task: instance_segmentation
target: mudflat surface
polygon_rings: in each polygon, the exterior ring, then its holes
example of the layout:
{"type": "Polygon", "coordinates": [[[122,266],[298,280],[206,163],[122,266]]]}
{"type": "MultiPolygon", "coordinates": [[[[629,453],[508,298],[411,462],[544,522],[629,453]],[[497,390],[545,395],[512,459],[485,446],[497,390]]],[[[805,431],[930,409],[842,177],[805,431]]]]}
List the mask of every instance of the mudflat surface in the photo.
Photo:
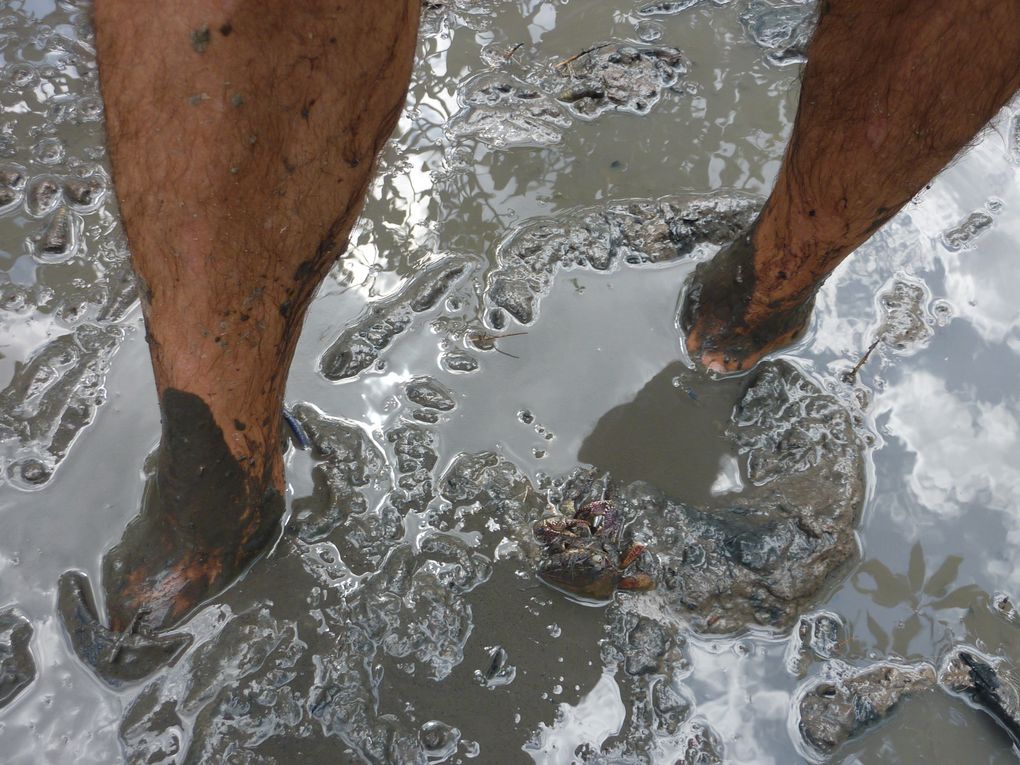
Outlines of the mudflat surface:
{"type": "Polygon", "coordinates": [[[289,526],[272,552],[184,627],[195,641],[178,664],[151,679],[110,691],[74,658],[56,615],[56,581],[67,568],[98,578],[101,557],[137,510],[159,425],[141,324],[106,168],[87,3],[14,0],[0,10],[0,665],[0,757],[5,763],[220,762],[798,762],[814,756],[800,734],[797,715],[816,716],[825,683],[836,682],[839,698],[874,697],[881,721],[826,729],[826,742],[854,732],[831,756],[837,762],[1015,761],[1008,740],[987,716],[923,682],[886,714],[888,694],[869,685],[887,667],[936,667],[961,642],[989,657],[1020,661],[1020,627],[1001,596],[1019,593],[1020,399],[1019,143],[1012,107],[1005,109],[968,152],[837,272],[822,291],[809,336],[760,376],[713,383],[685,367],[674,314],[685,277],[748,219],[772,183],[792,120],[808,4],[752,0],[652,3],[629,0],[450,0],[428,4],[410,98],[346,257],[322,286],[302,335],[286,398],[310,443],[288,451],[289,526]],[[576,602],[535,578],[544,557],[530,530],[586,464],[608,472],[629,533],[654,555],[655,591],[618,594],[603,607],[576,602]],[[847,373],[876,344],[856,377],[847,373]]]}

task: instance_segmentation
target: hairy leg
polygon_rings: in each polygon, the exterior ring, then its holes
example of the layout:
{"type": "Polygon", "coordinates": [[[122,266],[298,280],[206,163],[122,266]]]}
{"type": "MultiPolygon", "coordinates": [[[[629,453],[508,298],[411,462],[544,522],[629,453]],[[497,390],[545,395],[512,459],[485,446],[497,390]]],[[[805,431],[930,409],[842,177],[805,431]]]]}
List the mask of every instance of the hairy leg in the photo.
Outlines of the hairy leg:
{"type": "Polygon", "coordinates": [[[276,534],[282,510],[281,408],[287,374],[305,312],[316,288],[343,249],[361,206],[377,152],[390,134],[402,109],[414,54],[419,12],[419,0],[252,2],[233,0],[97,0],[95,10],[99,64],[116,190],[142,290],[147,333],[163,421],[156,474],[141,512],[103,562],[111,627],[121,631],[130,623],[157,630],[174,624],[202,600],[227,586],[276,534]]]}
{"type": "Polygon", "coordinates": [[[680,316],[690,355],[716,371],[738,371],[752,367],[763,355],[788,343],[806,326],[818,287],[844,258],[866,240],[929,182],[987,123],[1020,86],[1020,3],[992,0],[822,0],[818,27],[810,44],[794,128],[775,187],[749,234],[697,270],[680,316]]]}

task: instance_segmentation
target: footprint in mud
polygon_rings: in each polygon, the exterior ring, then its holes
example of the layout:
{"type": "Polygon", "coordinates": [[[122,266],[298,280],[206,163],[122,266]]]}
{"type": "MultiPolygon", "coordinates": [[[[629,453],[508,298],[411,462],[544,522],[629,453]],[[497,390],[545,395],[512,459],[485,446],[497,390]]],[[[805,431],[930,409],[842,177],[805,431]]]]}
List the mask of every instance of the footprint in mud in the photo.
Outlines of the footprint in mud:
{"type": "MultiPolygon", "coordinates": [[[[750,379],[706,385],[680,364],[660,372],[632,401],[604,415],[581,447],[581,458],[637,480],[629,484],[609,481],[608,495],[624,524],[641,533],[638,541],[658,557],[657,591],[696,632],[723,634],[754,626],[785,630],[859,552],[854,532],[864,496],[864,449],[847,411],[790,363],[765,362],[750,379]],[[738,453],[746,479],[743,491],[713,496],[707,481],[716,475],[727,444],[738,453]],[[720,401],[734,400],[731,424],[723,431],[719,425],[720,401]],[[681,502],[664,493],[663,487],[678,495],[699,497],[697,502],[681,502]]],[[[584,472],[569,477],[562,492],[568,496],[584,472]]]]}

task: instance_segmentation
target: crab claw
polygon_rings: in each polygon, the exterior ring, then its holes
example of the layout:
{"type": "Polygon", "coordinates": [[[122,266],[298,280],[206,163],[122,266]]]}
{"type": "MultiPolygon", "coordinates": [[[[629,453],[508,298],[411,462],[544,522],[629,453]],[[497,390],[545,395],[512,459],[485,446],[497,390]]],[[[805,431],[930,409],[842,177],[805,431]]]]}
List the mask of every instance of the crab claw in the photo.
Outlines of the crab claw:
{"type": "Polygon", "coordinates": [[[58,583],[58,612],[74,651],[81,661],[91,668],[102,681],[115,688],[127,683],[142,679],[170,663],[191,644],[192,636],[186,633],[156,634],[143,630],[135,631],[135,619],[123,633],[114,632],[100,622],[90,584],[86,575],[77,571],[68,571],[61,576],[58,583]]]}
{"type": "Polygon", "coordinates": [[[642,573],[634,575],[621,577],[617,584],[619,589],[633,591],[645,591],[655,589],[656,585],[654,580],[647,574],[642,573]]]}
{"type": "Polygon", "coordinates": [[[646,549],[645,545],[641,544],[634,544],[625,552],[621,558],[620,565],[621,571],[627,568],[645,553],[646,549]]]}

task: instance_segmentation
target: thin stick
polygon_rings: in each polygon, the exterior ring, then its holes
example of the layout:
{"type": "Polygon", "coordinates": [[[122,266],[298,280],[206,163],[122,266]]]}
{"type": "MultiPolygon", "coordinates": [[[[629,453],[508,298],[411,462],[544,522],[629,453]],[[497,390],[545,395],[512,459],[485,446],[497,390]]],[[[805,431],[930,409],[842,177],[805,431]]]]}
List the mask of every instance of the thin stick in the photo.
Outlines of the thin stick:
{"type": "Polygon", "coordinates": [[[137,610],[125,630],[118,637],[111,649],[111,654],[109,660],[110,664],[116,663],[121,653],[124,643],[134,633],[140,619],[143,615],[148,613],[148,609],[143,607],[137,610]]]}
{"type": "Polygon", "coordinates": [[[513,56],[520,48],[524,46],[524,43],[517,43],[504,54],[504,60],[509,61],[513,56]]]}
{"type": "Polygon", "coordinates": [[[851,380],[855,379],[857,374],[869,358],[871,354],[879,344],[881,342],[881,338],[876,338],[871,344],[860,359],[851,370],[850,375],[851,380]]]}
{"type": "Polygon", "coordinates": [[[556,68],[560,69],[566,66],[580,58],[588,54],[609,46],[611,43],[603,43],[584,50],[556,64],[556,68]]]}

